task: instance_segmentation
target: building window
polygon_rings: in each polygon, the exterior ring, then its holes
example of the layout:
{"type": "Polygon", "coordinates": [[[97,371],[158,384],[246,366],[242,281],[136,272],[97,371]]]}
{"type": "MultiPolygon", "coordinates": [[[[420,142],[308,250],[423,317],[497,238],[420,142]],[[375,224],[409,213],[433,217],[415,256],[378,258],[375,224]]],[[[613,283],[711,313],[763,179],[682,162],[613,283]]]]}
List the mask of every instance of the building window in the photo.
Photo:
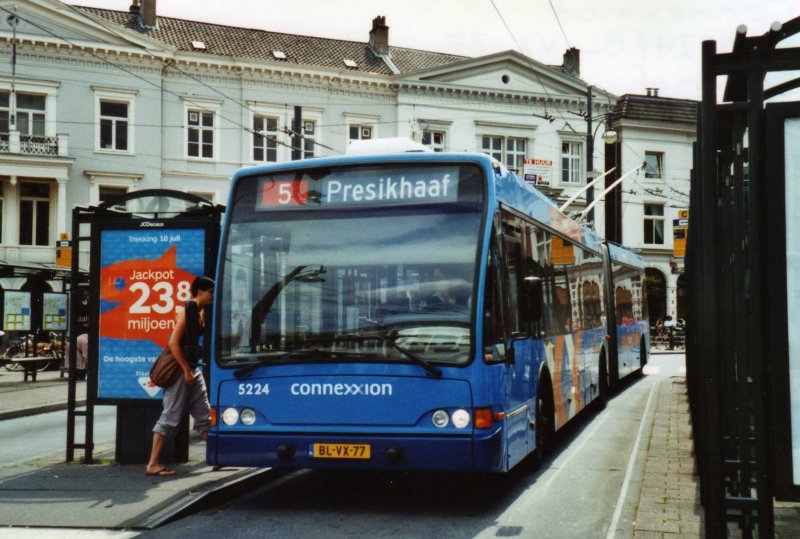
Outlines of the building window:
{"type": "Polygon", "coordinates": [[[17,117],[17,129],[21,135],[45,136],[45,96],[41,95],[24,94],[16,93],[17,117]]]}
{"type": "Polygon", "coordinates": [[[511,171],[518,174],[522,173],[527,149],[527,139],[516,137],[508,137],[489,135],[483,135],[481,141],[481,148],[482,152],[502,163],[511,171]]]}
{"type": "Polygon", "coordinates": [[[486,154],[500,162],[503,162],[503,138],[498,136],[492,136],[484,135],[482,138],[482,152],[486,154]]]}
{"type": "Polygon", "coordinates": [[[505,163],[508,169],[518,174],[521,174],[523,170],[525,157],[526,157],[526,139],[518,138],[508,138],[506,141],[506,156],[505,163]]]}
{"type": "Polygon", "coordinates": [[[0,133],[5,134],[10,132],[10,92],[0,92],[0,133]]]}
{"type": "Polygon", "coordinates": [[[645,178],[661,178],[663,170],[663,153],[653,152],[645,152],[645,178]]]}
{"type": "Polygon", "coordinates": [[[259,162],[277,162],[278,130],[278,118],[257,115],[253,117],[253,160],[259,162]]]}
{"type": "Polygon", "coordinates": [[[0,95],[0,133],[9,133],[13,127],[12,122],[12,101],[16,96],[16,129],[22,135],[45,136],[45,95],[39,95],[20,93],[13,94],[4,90],[0,95]]]}
{"type": "Polygon", "coordinates": [[[196,157],[210,159],[214,159],[214,130],[215,114],[212,112],[188,109],[187,114],[188,136],[187,155],[190,157],[196,157]]]}
{"type": "Polygon", "coordinates": [[[129,108],[128,102],[120,102],[100,100],[100,135],[99,147],[105,150],[128,151],[129,108]]]}
{"type": "Polygon", "coordinates": [[[356,140],[369,140],[373,138],[373,132],[374,130],[373,126],[367,125],[349,125],[349,142],[356,140]]]}
{"type": "Polygon", "coordinates": [[[652,245],[664,245],[664,206],[659,204],[644,204],[644,243],[652,245]]]}
{"type": "Polygon", "coordinates": [[[561,160],[562,162],[562,173],[561,180],[563,184],[580,184],[584,183],[585,173],[582,169],[581,163],[582,145],[580,142],[562,142],[561,160]]]}
{"type": "Polygon", "coordinates": [[[37,245],[46,246],[50,244],[50,185],[43,183],[32,183],[22,182],[20,186],[20,230],[19,245],[37,245]]]}
{"type": "Polygon", "coordinates": [[[444,152],[446,148],[445,143],[445,131],[423,129],[422,144],[429,147],[435,152],[444,152]]]}
{"type": "Polygon", "coordinates": [[[315,121],[304,120],[303,123],[303,158],[306,159],[315,157],[316,124],[315,121]]]}
{"type": "MultiPolygon", "coordinates": [[[[114,186],[99,186],[98,192],[99,204],[112,198],[121,196],[127,194],[128,191],[126,187],[114,186]]],[[[127,211],[126,203],[122,203],[120,204],[116,204],[110,208],[123,212],[127,211]]]]}

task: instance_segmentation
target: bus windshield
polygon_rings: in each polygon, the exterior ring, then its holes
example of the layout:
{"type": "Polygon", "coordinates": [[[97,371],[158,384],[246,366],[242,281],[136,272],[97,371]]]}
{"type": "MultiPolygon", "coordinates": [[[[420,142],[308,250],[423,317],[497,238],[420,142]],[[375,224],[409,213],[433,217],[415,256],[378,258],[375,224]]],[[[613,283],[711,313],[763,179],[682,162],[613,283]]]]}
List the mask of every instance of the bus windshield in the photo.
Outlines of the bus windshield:
{"type": "Polygon", "coordinates": [[[429,362],[463,364],[470,360],[473,341],[471,320],[482,215],[482,174],[477,166],[432,165],[310,170],[266,176],[244,177],[237,182],[228,217],[229,222],[220,276],[219,329],[219,362],[221,366],[318,361],[335,362],[415,362],[430,370],[429,362]],[[393,177],[418,189],[416,194],[393,182],[393,177]]]}

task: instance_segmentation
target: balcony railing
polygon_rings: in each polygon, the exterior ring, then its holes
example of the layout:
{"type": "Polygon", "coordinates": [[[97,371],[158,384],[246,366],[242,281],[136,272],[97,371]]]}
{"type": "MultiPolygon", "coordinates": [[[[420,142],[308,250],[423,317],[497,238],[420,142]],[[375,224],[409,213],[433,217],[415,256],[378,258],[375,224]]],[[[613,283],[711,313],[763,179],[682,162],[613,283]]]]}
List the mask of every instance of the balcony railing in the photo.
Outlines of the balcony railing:
{"type": "Polygon", "coordinates": [[[40,156],[68,156],[68,136],[61,134],[54,136],[30,135],[21,134],[15,130],[9,133],[0,133],[0,153],[7,153],[40,156]]]}
{"type": "Polygon", "coordinates": [[[20,135],[20,153],[32,155],[58,155],[58,137],[52,136],[20,135]]]}

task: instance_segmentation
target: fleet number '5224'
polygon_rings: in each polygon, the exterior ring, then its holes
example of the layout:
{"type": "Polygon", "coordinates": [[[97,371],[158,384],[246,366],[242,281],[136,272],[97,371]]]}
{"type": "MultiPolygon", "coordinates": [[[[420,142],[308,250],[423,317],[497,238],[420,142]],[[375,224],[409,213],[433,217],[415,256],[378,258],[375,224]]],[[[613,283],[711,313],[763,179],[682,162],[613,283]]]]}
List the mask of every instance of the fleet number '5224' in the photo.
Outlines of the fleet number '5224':
{"type": "Polygon", "coordinates": [[[269,395],[269,384],[253,383],[240,383],[238,387],[238,395],[269,395]]]}

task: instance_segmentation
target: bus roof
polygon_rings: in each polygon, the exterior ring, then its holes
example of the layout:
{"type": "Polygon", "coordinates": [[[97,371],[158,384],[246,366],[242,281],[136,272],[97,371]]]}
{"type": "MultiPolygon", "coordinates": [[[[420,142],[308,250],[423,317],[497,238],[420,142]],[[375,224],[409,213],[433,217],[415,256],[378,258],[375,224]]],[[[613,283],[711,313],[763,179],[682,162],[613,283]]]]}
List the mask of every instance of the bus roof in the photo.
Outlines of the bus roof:
{"type": "Polygon", "coordinates": [[[626,248],[610,242],[606,242],[608,246],[610,257],[613,262],[621,263],[638,269],[643,269],[644,267],[643,258],[639,255],[626,248]]]}

